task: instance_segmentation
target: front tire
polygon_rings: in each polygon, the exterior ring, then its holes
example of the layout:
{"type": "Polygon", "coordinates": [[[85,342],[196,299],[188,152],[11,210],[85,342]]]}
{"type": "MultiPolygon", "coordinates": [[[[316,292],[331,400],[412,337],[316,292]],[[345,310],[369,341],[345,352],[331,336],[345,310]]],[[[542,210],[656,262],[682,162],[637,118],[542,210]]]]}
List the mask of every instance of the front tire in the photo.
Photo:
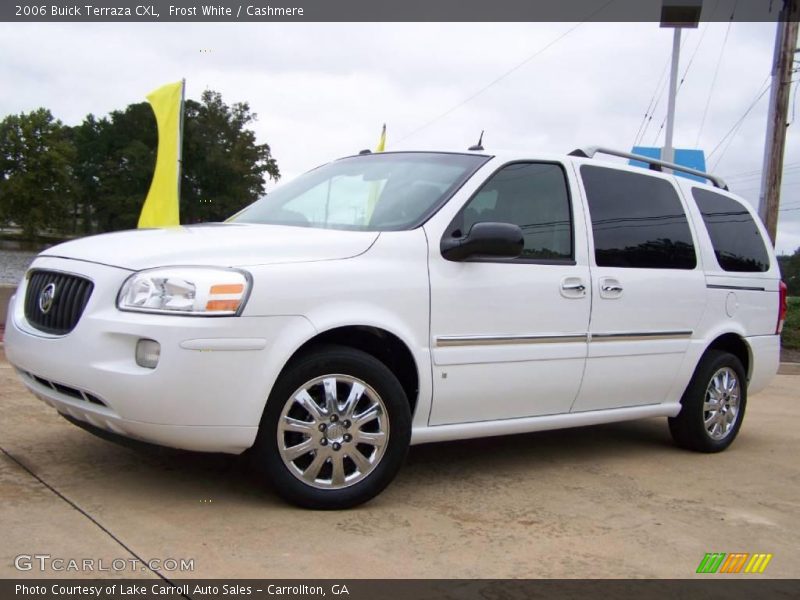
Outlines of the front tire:
{"type": "Polygon", "coordinates": [[[717,350],[709,350],[698,366],[681,400],[682,409],[677,416],[668,420],[670,431],[675,442],[681,447],[700,452],[710,453],[722,451],[728,447],[736,437],[741,427],[745,412],[747,397],[747,382],[744,368],[737,357],[729,353],[717,350]]]}
{"type": "Polygon", "coordinates": [[[362,504],[380,493],[394,478],[406,455],[410,441],[411,421],[409,402],[399,381],[385,365],[369,354],[349,347],[321,346],[293,361],[279,377],[267,402],[253,454],[257,467],[272,480],[278,493],[291,503],[311,509],[342,509],[362,504]]]}

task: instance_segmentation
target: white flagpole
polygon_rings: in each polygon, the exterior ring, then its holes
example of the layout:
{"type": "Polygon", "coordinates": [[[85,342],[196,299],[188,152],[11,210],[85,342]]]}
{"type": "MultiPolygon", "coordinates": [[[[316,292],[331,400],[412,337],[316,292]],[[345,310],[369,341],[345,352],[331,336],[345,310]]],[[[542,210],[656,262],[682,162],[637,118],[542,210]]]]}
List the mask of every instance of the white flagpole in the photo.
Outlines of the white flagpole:
{"type": "Polygon", "coordinates": [[[182,81],[179,124],[178,154],[177,177],[178,202],[180,202],[181,180],[182,172],[183,139],[184,121],[185,86],[185,77],[182,81]]]}

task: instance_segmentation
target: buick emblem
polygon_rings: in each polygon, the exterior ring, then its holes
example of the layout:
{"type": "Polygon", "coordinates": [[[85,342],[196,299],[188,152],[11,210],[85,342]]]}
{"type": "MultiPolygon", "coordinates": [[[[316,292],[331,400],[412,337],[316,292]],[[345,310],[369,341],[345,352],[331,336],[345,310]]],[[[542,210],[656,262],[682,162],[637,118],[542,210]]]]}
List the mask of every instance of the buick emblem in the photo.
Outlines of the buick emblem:
{"type": "Polygon", "coordinates": [[[56,287],[55,283],[49,283],[41,292],[38,299],[38,306],[43,314],[47,314],[50,310],[52,308],[56,292],[56,287]]]}

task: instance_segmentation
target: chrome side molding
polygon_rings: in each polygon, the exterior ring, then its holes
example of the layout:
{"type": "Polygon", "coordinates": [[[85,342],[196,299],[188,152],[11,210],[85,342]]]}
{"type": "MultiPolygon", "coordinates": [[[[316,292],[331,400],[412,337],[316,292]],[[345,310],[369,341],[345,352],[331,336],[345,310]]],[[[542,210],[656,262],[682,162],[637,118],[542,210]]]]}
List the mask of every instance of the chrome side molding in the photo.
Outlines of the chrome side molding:
{"type": "Polygon", "coordinates": [[[763,287],[743,286],[737,285],[708,284],[705,286],[709,289],[737,290],[750,291],[765,291],[767,290],[763,287]]]}
{"type": "Polygon", "coordinates": [[[693,331],[687,330],[681,331],[640,332],[602,333],[593,333],[589,335],[589,342],[628,341],[658,340],[681,339],[686,339],[691,338],[693,331]]]}
{"type": "Polygon", "coordinates": [[[681,339],[690,339],[694,331],[688,330],[678,331],[624,332],[553,335],[511,335],[489,336],[484,335],[464,336],[441,336],[436,339],[435,347],[481,346],[494,345],[567,343],[588,342],[631,341],[681,339]]]}
{"type": "Polygon", "coordinates": [[[471,336],[441,336],[436,339],[436,347],[467,346],[501,345],[512,344],[531,344],[554,343],[563,343],[586,342],[588,338],[588,334],[574,334],[570,335],[512,335],[490,336],[479,335],[471,336]]]}

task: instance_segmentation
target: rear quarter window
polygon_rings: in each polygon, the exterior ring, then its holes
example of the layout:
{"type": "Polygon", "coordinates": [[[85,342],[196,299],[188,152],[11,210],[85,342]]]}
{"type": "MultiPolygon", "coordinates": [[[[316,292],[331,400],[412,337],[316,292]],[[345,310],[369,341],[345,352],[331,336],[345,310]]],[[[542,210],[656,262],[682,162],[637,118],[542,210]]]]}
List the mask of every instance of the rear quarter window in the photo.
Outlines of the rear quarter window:
{"type": "Polygon", "coordinates": [[[738,201],[711,191],[699,188],[693,188],[692,193],[709,234],[717,261],[724,271],[735,272],[764,272],[769,269],[770,261],[764,240],[749,211],[738,201]]]}

